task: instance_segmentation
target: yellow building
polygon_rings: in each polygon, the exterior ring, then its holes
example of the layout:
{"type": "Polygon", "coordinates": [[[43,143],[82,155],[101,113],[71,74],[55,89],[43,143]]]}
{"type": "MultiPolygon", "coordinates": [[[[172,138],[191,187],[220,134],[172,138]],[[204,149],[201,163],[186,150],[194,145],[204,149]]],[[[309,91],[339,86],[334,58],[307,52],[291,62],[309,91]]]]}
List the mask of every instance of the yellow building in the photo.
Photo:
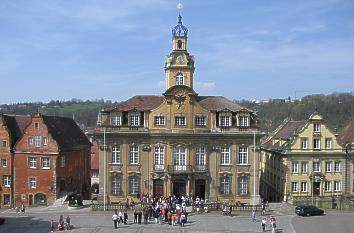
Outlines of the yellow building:
{"type": "Polygon", "coordinates": [[[349,191],[350,183],[350,173],[346,158],[347,156],[345,149],[337,140],[338,134],[327,127],[321,115],[317,113],[313,113],[307,121],[297,121],[287,120],[277,129],[262,143],[261,168],[261,185],[260,192],[266,200],[275,201],[289,201],[295,204],[304,203],[313,203],[328,208],[338,208],[342,207],[344,194],[349,191]]]}
{"type": "Polygon", "coordinates": [[[258,154],[253,154],[254,144],[258,144],[259,140],[262,135],[259,131],[256,114],[252,111],[237,104],[221,96],[198,96],[193,87],[194,57],[187,52],[187,38],[188,30],[182,23],[182,17],[179,16],[177,25],[172,29],[172,52],[165,57],[166,89],[162,96],[149,96],[143,95],[135,96],[109,109],[104,109],[99,113],[97,128],[95,134],[99,144],[100,162],[100,200],[106,199],[110,203],[137,197],[142,194],[150,194],[154,196],[187,195],[197,196],[214,201],[223,199],[236,200],[249,203],[252,195],[257,199],[258,191],[258,162],[253,166],[254,162],[258,161],[258,154]]]}

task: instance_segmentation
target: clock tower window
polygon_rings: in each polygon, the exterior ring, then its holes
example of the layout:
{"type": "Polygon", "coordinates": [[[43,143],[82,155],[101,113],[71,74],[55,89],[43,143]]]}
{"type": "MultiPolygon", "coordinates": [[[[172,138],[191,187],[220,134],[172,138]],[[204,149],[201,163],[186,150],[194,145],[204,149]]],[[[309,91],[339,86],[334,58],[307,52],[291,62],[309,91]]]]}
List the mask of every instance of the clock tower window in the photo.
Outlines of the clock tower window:
{"type": "Polygon", "coordinates": [[[184,77],[183,73],[179,72],[178,72],[175,77],[175,85],[184,85],[184,77]]]}

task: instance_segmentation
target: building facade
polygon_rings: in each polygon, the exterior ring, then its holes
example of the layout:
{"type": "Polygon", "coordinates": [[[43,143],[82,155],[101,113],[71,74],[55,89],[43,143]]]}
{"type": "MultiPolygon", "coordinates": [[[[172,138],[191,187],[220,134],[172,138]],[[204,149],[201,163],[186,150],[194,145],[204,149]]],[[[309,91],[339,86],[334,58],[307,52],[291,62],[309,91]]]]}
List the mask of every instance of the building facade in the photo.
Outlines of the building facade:
{"type": "Polygon", "coordinates": [[[14,159],[13,176],[15,207],[22,203],[27,206],[42,205],[50,205],[58,198],[72,192],[80,193],[86,199],[90,197],[90,150],[91,144],[85,135],[73,120],[69,118],[39,115],[38,113],[32,116],[29,123],[24,129],[23,133],[16,143],[14,151],[14,159]]]}
{"type": "Polygon", "coordinates": [[[327,127],[321,115],[314,113],[305,121],[297,121],[287,120],[262,143],[261,168],[261,187],[260,192],[266,200],[275,201],[288,201],[295,204],[306,203],[315,204],[327,208],[342,208],[345,193],[349,191],[349,168],[346,162],[347,155],[344,147],[338,140],[338,134],[327,127]]]}
{"type": "Polygon", "coordinates": [[[249,203],[252,197],[258,198],[258,153],[254,153],[254,145],[258,143],[261,136],[257,123],[257,115],[251,110],[243,107],[221,96],[199,96],[194,89],[194,56],[190,55],[187,49],[187,40],[188,30],[182,23],[182,17],[179,16],[177,25],[172,30],[172,52],[165,57],[166,89],[162,96],[149,96],[145,95],[135,96],[111,108],[100,111],[95,136],[99,144],[100,164],[100,179],[99,200],[111,203],[132,198],[137,198],[144,193],[153,196],[190,195],[214,201],[223,199],[236,200],[249,203]]]}

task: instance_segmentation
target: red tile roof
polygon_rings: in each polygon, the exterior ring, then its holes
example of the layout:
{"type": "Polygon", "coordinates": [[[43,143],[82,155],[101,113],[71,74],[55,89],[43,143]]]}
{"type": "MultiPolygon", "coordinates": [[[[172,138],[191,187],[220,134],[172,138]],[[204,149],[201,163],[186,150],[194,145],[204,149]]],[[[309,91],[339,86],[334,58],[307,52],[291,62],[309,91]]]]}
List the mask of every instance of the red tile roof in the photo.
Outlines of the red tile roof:
{"type": "Polygon", "coordinates": [[[297,133],[306,123],[308,121],[289,121],[284,124],[273,137],[275,138],[279,138],[288,139],[292,136],[293,136],[295,132],[297,133]]]}
{"type": "Polygon", "coordinates": [[[337,139],[341,144],[354,143],[354,119],[342,130],[337,139]]]}
{"type": "Polygon", "coordinates": [[[111,111],[115,110],[120,111],[129,111],[135,109],[138,111],[144,111],[151,110],[157,107],[163,102],[164,98],[164,96],[155,96],[142,95],[138,96],[135,96],[131,98],[126,101],[119,103],[115,106],[113,108],[107,109],[105,110],[111,111]]]}

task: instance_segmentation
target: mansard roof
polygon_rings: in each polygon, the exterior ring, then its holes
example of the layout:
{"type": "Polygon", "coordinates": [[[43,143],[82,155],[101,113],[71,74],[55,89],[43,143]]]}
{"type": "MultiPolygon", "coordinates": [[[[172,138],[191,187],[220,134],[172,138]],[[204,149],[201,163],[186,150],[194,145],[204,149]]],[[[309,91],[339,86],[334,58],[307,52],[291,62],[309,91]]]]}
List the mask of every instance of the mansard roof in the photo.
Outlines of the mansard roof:
{"type": "Polygon", "coordinates": [[[43,122],[44,122],[48,129],[48,132],[58,144],[58,145],[61,150],[70,150],[74,149],[78,147],[87,146],[91,146],[90,142],[86,136],[73,119],[64,117],[52,116],[48,116],[42,115],[43,122]]]}
{"type": "Polygon", "coordinates": [[[342,144],[353,144],[354,142],[354,118],[341,132],[338,137],[338,142],[342,144]]]}
{"type": "Polygon", "coordinates": [[[211,111],[218,111],[229,110],[233,112],[235,112],[239,111],[243,109],[249,110],[241,106],[222,96],[197,96],[197,100],[203,108],[207,109],[211,111]]]}
{"type": "Polygon", "coordinates": [[[126,100],[128,101],[121,102],[109,109],[105,109],[108,111],[127,111],[134,110],[134,109],[138,111],[146,111],[151,110],[157,107],[164,101],[164,97],[162,96],[148,95],[138,95],[126,100]]]}

